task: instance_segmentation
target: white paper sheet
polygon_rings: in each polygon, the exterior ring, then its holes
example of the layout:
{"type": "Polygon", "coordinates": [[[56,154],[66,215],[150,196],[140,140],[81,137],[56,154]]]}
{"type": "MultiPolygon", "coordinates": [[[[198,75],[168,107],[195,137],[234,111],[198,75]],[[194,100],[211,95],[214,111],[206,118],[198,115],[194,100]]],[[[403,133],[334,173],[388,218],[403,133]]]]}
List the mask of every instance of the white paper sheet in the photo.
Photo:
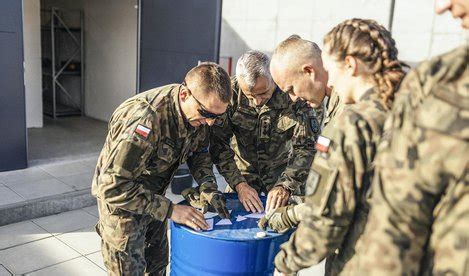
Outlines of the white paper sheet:
{"type": "Polygon", "coordinates": [[[236,217],[236,221],[238,222],[246,220],[247,218],[243,216],[239,215],[236,217]]]}
{"type": "Polygon", "coordinates": [[[220,220],[217,224],[216,222],[216,225],[232,225],[232,221],[231,223],[230,219],[224,219],[220,220]]]}
{"type": "Polygon", "coordinates": [[[214,219],[212,218],[208,219],[206,219],[207,224],[209,225],[209,229],[205,230],[207,231],[211,231],[213,229],[214,219]]]}
{"type": "Polygon", "coordinates": [[[261,212],[263,213],[252,213],[245,216],[243,217],[248,218],[254,218],[258,219],[263,217],[264,215],[265,217],[265,212],[261,212]]]}
{"type": "Polygon", "coordinates": [[[213,218],[214,217],[218,215],[217,213],[213,212],[208,212],[204,214],[204,218],[207,219],[213,218]]]}

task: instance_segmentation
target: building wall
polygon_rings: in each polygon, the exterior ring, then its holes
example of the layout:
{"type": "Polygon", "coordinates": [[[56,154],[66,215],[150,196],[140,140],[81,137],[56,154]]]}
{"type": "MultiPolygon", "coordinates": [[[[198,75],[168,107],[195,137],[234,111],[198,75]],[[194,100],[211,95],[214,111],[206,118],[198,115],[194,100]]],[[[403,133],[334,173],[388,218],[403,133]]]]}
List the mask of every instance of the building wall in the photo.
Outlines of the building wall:
{"type": "Polygon", "coordinates": [[[400,54],[401,59],[413,63],[419,62],[428,58],[448,51],[467,42],[467,34],[460,25],[460,20],[452,18],[451,12],[447,12],[442,15],[437,15],[434,11],[433,0],[416,0],[412,1],[398,0],[396,2],[393,29],[393,35],[396,41],[400,54]]]}
{"type": "MultiPolygon", "coordinates": [[[[337,24],[346,19],[357,17],[375,19],[387,28],[390,15],[391,0],[331,0],[327,1],[315,0],[292,0],[288,1],[276,0],[223,0],[223,16],[221,40],[221,57],[233,57],[234,67],[239,56],[248,49],[256,49],[271,53],[278,43],[292,34],[297,34],[307,39],[313,40],[322,47],[322,40],[325,34],[337,24]]],[[[393,34],[400,52],[400,59],[414,63],[456,47],[465,41],[467,37],[460,26],[459,20],[454,20],[449,13],[438,17],[433,10],[433,0],[418,0],[414,1],[396,0],[393,25],[393,34]]]]}
{"type": "Polygon", "coordinates": [[[85,112],[87,116],[107,121],[116,107],[126,99],[136,94],[136,71],[137,49],[137,17],[138,13],[136,7],[138,0],[84,0],[85,28],[85,64],[86,68],[85,79],[85,112]]]}
{"type": "MultiPolygon", "coordinates": [[[[122,102],[136,93],[137,26],[137,0],[23,0],[25,71],[27,127],[42,127],[42,100],[41,35],[40,31],[41,19],[41,9],[48,10],[53,7],[63,10],[83,10],[85,17],[85,107],[85,114],[90,117],[107,121],[116,107],[122,102]]],[[[69,27],[79,27],[80,22],[77,13],[71,13],[63,18],[69,27]]],[[[79,82],[67,78],[60,80],[68,85],[72,95],[79,95],[79,82]]],[[[47,16],[44,15],[42,24],[47,24],[47,16]]]]}
{"type": "Polygon", "coordinates": [[[23,0],[23,28],[24,50],[24,73],[25,89],[26,111],[26,124],[28,128],[43,126],[42,113],[42,79],[41,56],[40,16],[40,0],[23,0]]]}

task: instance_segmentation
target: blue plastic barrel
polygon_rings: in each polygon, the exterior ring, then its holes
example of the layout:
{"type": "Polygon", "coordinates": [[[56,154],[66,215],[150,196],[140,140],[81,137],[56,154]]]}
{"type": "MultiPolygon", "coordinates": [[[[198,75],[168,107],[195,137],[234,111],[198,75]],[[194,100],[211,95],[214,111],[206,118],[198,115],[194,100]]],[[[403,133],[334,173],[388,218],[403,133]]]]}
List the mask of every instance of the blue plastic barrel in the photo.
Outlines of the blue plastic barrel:
{"type": "MultiPolygon", "coordinates": [[[[190,275],[194,276],[237,275],[272,275],[275,267],[273,262],[281,244],[287,241],[291,233],[280,234],[268,231],[265,238],[256,238],[256,234],[262,230],[257,226],[258,218],[248,218],[243,221],[236,221],[237,215],[248,215],[235,194],[226,194],[228,210],[232,210],[231,217],[232,225],[215,225],[221,220],[219,216],[214,217],[214,226],[213,230],[200,232],[195,231],[190,228],[171,222],[171,276],[181,276],[190,275]]],[[[265,197],[261,198],[265,206],[265,197]]]]}

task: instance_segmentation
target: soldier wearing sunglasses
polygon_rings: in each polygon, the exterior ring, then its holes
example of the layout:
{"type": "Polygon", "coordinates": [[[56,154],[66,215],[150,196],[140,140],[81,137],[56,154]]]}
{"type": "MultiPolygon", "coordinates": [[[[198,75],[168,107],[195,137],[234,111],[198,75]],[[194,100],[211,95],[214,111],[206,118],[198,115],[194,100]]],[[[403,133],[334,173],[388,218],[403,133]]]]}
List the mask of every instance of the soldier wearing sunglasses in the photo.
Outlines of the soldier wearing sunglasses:
{"type": "Polygon", "coordinates": [[[184,85],[171,84],[141,93],[127,100],[118,107],[110,119],[108,135],[98,161],[92,185],[92,193],[97,199],[100,217],[96,229],[102,240],[102,253],[105,265],[111,275],[164,275],[168,262],[167,219],[186,225],[196,230],[209,229],[202,213],[190,206],[174,204],[164,195],[179,165],[187,161],[191,172],[199,185],[201,203],[213,208],[223,217],[229,217],[223,195],[218,191],[208,151],[209,135],[208,126],[214,124],[215,120],[225,113],[231,97],[230,77],[220,66],[213,63],[204,63],[187,72],[184,85]]]}

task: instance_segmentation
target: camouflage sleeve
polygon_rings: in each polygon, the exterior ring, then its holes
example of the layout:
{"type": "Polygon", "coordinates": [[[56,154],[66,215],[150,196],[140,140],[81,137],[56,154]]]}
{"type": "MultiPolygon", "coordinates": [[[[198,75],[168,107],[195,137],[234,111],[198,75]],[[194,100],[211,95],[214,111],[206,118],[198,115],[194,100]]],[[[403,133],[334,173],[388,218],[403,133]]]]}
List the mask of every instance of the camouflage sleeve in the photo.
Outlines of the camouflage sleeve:
{"type": "Polygon", "coordinates": [[[200,185],[206,182],[211,182],[216,183],[216,179],[213,172],[213,165],[211,157],[209,151],[209,135],[210,135],[208,127],[204,127],[204,128],[201,132],[196,138],[191,148],[187,162],[189,168],[196,182],[200,185]]]}
{"type": "Polygon", "coordinates": [[[305,104],[302,104],[296,111],[297,124],[294,129],[292,140],[292,151],[289,157],[288,164],[284,172],[282,173],[275,186],[281,186],[288,190],[292,193],[296,190],[300,191],[300,194],[304,194],[304,186],[315,152],[315,142],[320,131],[320,125],[318,119],[314,110],[305,104]]]}
{"type": "Polygon", "coordinates": [[[323,139],[330,140],[330,145],[323,148],[315,157],[307,180],[305,204],[309,211],[308,215],[301,220],[295,233],[291,236],[289,241],[283,244],[275,259],[275,264],[278,270],[285,273],[292,273],[318,263],[331,254],[341,245],[345,235],[352,221],[356,204],[356,199],[359,198],[360,187],[367,175],[371,157],[367,154],[373,151],[367,147],[373,146],[363,137],[370,137],[370,130],[365,121],[360,118],[355,112],[344,112],[335,119],[324,130],[318,143],[323,139]]]}
{"type": "Polygon", "coordinates": [[[359,274],[370,275],[382,275],[391,273],[395,275],[426,275],[425,270],[434,270],[428,274],[443,275],[464,275],[467,271],[469,245],[465,242],[469,240],[467,206],[463,194],[468,192],[468,146],[467,139],[468,119],[461,114],[468,111],[467,97],[458,96],[457,92],[441,88],[432,90],[433,95],[423,98],[416,99],[424,84],[418,80],[424,79],[413,72],[404,80],[394,105],[392,115],[386,122],[386,139],[381,143],[378,157],[371,201],[371,209],[361,243],[357,244],[357,258],[352,268],[359,274]],[[433,259],[431,264],[425,263],[424,257],[429,252],[436,255],[425,257],[433,259]]]}
{"type": "Polygon", "coordinates": [[[111,206],[129,211],[138,214],[148,214],[158,220],[163,221],[170,215],[172,207],[171,201],[163,196],[154,193],[146,189],[140,184],[134,181],[141,175],[145,168],[145,164],[155,149],[158,139],[158,135],[154,133],[155,127],[152,123],[152,115],[146,114],[149,116],[139,117],[132,117],[127,120],[118,122],[111,126],[110,132],[117,132],[116,139],[111,143],[109,159],[104,161],[104,165],[99,176],[98,197],[103,200],[111,206]]]}
{"type": "Polygon", "coordinates": [[[235,154],[233,150],[230,145],[231,139],[233,135],[229,118],[225,118],[223,121],[218,124],[214,125],[211,129],[210,140],[210,153],[213,161],[217,167],[218,171],[225,179],[230,187],[235,190],[236,185],[242,182],[246,182],[246,180],[241,174],[237,166],[234,158],[235,154]]]}

